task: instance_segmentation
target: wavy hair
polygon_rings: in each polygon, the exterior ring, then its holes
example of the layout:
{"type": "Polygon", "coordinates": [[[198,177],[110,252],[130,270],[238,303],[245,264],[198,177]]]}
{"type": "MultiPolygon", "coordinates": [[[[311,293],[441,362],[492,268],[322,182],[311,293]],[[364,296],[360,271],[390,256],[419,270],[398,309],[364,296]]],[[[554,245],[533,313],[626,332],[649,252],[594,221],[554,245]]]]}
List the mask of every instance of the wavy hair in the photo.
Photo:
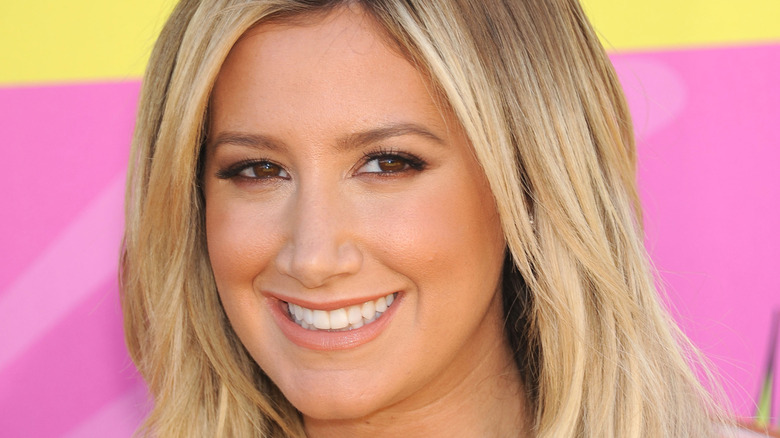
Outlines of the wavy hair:
{"type": "MultiPolygon", "coordinates": [[[[390,39],[416,67],[427,74],[433,86],[460,121],[483,168],[498,207],[507,246],[503,291],[507,333],[532,408],[534,433],[539,437],[579,437],[710,436],[723,415],[689,367],[698,356],[661,306],[643,243],[642,215],[635,183],[636,156],[629,112],[611,64],[576,0],[354,0],[385,28],[390,39]]],[[[222,64],[235,42],[251,27],[259,23],[324,12],[345,2],[322,0],[182,0],[174,10],[156,44],[144,79],[132,149],[126,197],[126,221],[121,278],[126,340],[133,360],[149,386],[155,405],[140,433],[159,436],[236,436],[305,437],[301,417],[242,347],[222,310],[206,252],[203,203],[199,180],[210,93],[222,64]]]]}

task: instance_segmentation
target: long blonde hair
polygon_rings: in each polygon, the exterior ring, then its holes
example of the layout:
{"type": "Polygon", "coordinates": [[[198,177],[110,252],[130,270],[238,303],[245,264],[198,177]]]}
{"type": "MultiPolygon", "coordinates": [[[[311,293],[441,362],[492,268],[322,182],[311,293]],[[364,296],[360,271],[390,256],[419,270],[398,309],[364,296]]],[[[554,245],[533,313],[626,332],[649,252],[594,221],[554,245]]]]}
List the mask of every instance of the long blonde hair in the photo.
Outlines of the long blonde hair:
{"type": "MultiPolygon", "coordinates": [[[[642,216],[635,184],[635,154],[630,116],[614,71],[576,0],[483,1],[479,0],[355,0],[381,24],[398,48],[423,72],[458,117],[485,172],[499,209],[507,245],[503,292],[509,339],[532,407],[535,435],[542,437],[710,436],[721,413],[691,371],[687,352],[693,351],[660,305],[643,243],[642,216]]],[[[175,9],[156,44],[143,85],[128,178],[122,280],[126,338],[132,358],[149,385],[155,404],[143,432],[163,436],[305,436],[301,417],[245,351],[230,326],[220,304],[208,260],[199,177],[209,98],[214,81],[229,50],[246,30],[260,22],[327,10],[344,1],[284,0],[183,0],[175,9]]]]}

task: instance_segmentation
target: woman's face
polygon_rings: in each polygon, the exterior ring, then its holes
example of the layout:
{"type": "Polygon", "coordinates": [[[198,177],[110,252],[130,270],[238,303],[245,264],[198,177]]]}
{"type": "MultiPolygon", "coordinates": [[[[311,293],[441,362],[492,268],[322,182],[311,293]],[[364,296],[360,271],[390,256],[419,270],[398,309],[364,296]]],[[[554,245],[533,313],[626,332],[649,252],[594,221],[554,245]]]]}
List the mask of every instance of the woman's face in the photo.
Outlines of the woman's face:
{"type": "Polygon", "coordinates": [[[505,246],[495,205],[483,174],[455,117],[436,105],[425,77],[388,45],[377,24],[357,9],[340,8],[326,15],[288,23],[263,24],[246,33],[233,48],[222,69],[213,92],[204,179],[208,249],[221,301],[234,329],[253,358],[307,419],[354,419],[393,407],[423,406],[478,374],[475,370],[505,349],[499,282],[505,246]]]}

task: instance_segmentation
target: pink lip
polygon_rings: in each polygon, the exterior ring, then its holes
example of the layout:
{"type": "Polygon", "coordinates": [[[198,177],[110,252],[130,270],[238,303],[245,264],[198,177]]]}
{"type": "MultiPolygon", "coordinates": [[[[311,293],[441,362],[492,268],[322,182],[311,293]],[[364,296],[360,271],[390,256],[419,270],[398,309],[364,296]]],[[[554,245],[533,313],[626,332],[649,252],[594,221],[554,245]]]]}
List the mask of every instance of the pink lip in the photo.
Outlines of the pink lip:
{"type": "Polygon", "coordinates": [[[327,351],[351,349],[367,343],[379,336],[389,324],[403,295],[399,293],[395,301],[380,318],[373,322],[356,329],[345,331],[315,331],[305,329],[292,321],[288,315],[287,306],[283,301],[277,298],[268,297],[268,304],[274,319],[284,335],[292,342],[301,347],[314,350],[327,351]]]}
{"type": "Polygon", "coordinates": [[[326,303],[320,303],[295,297],[291,297],[276,293],[266,292],[262,292],[262,294],[269,298],[295,304],[314,310],[333,310],[354,305],[361,305],[366,302],[376,300],[384,296],[386,296],[390,293],[379,294],[375,296],[363,297],[330,301],[326,303]]]}

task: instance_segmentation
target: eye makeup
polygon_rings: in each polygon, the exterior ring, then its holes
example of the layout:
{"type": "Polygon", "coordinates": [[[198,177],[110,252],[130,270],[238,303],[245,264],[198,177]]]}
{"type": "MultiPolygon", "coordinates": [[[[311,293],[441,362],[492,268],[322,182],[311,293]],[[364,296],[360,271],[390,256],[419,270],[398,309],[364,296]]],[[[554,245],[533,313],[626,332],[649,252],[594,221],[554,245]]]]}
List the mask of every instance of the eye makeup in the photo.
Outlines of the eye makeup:
{"type": "Polygon", "coordinates": [[[365,153],[361,166],[356,172],[356,175],[363,174],[375,174],[378,176],[389,176],[410,171],[421,171],[427,168],[427,162],[413,154],[392,148],[381,148],[375,151],[365,153]]]}
{"type": "Polygon", "coordinates": [[[216,172],[215,176],[220,179],[225,179],[242,178],[256,180],[274,178],[281,178],[288,179],[290,174],[280,165],[268,159],[245,159],[232,164],[225,168],[220,169],[216,172]],[[244,174],[248,172],[254,173],[254,175],[244,174]]]}

